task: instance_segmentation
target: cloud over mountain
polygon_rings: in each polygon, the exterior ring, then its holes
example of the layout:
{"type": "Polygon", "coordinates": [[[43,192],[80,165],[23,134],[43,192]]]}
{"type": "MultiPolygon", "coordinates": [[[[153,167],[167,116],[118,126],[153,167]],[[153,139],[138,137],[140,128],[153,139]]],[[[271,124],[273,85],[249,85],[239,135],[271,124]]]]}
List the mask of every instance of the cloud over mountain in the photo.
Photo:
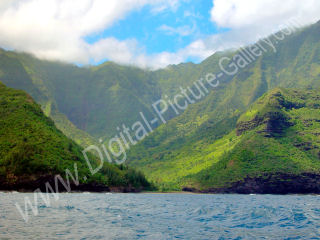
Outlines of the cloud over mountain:
{"type": "MultiPolygon", "coordinates": [[[[174,12],[185,0],[95,0],[1,0],[0,5],[0,46],[9,49],[30,52],[41,58],[86,64],[92,62],[98,62],[106,59],[125,64],[133,64],[142,67],[160,68],[170,64],[176,64],[190,58],[195,58],[201,60],[218,50],[249,43],[256,40],[257,36],[266,36],[289,18],[298,17],[305,24],[311,23],[317,20],[320,9],[320,2],[316,0],[306,0],[302,1],[290,0],[284,0],[280,2],[275,0],[214,0],[211,12],[211,21],[219,27],[230,29],[227,33],[207,35],[194,40],[187,45],[181,47],[172,52],[162,52],[147,54],[146,48],[143,43],[136,40],[133,35],[123,39],[118,39],[112,36],[104,37],[92,43],[88,43],[85,38],[93,34],[97,34],[109,28],[119,21],[125,19],[127,15],[146,6],[151,6],[152,15],[170,9],[174,12]]],[[[156,25],[154,31],[161,31],[165,34],[188,36],[196,29],[186,26],[176,29],[163,24],[160,30],[156,25]]]]}

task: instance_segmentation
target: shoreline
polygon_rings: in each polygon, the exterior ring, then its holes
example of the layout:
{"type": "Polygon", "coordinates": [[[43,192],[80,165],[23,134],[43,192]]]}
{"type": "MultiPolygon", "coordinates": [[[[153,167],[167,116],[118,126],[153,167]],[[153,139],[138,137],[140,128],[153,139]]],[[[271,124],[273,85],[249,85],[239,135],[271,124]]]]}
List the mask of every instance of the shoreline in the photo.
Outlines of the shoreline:
{"type": "MultiPolygon", "coordinates": [[[[318,193],[289,193],[285,194],[269,193],[222,193],[198,192],[179,191],[161,192],[150,192],[146,191],[136,192],[130,192],[108,191],[102,192],[88,191],[72,191],[70,192],[60,192],[57,194],[144,194],[161,195],[172,194],[180,195],[178,194],[185,195],[233,195],[254,196],[264,196],[268,195],[281,196],[320,196],[320,194],[318,193]]],[[[31,194],[35,192],[33,191],[26,191],[4,190],[0,190],[0,194],[22,194],[27,193],[31,194]]],[[[52,194],[51,192],[47,194],[52,194]]],[[[45,193],[47,192],[43,192],[41,193],[45,193]]]]}
{"type": "Polygon", "coordinates": [[[248,195],[252,194],[267,195],[320,195],[320,174],[304,173],[299,175],[284,173],[279,173],[277,174],[269,174],[258,177],[246,177],[241,181],[235,182],[228,186],[216,188],[213,187],[209,188],[199,189],[191,187],[185,187],[181,186],[181,190],[161,191],[155,186],[148,187],[127,185],[129,186],[107,186],[103,184],[94,182],[92,183],[67,183],[55,181],[54,176],[43,176],[39,177],[34,180],[26,179],[22,179],[14,183],[0,182],[0,192],[12,192],[29,193],[36,192],[49,193],[53,192],[62,193],[83,193],[87,192],[94,193],[132,193],[165,194],[233,194],[248,195]]]}

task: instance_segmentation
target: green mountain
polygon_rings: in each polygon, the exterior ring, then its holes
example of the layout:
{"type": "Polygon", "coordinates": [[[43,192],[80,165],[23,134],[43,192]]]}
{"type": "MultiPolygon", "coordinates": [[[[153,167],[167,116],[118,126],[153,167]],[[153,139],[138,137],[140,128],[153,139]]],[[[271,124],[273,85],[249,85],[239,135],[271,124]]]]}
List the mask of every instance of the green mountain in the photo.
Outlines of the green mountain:
{"type": "MultiPolygon", "coordinates": [[[[141,118],[139,112],[143,112],[147,119],[153,119],[157,116],[152,106],[155,101],[162,99],[171,98],[180,91],[180,87],[186,88],[191,86],[197,80],[209,73],[220,73],[219,60],[223,57],[233,58],[239,51],[218,52],[204,61],[200,64],[186,63],[168,66],[167,68],[154,71],[143,70],[134,67],[122,66],[109,62],[94,67],[78,67],[73,65],[36,59],[30,55],[1,50],[0,55],[0,80],[10,87],[26,90],[42,107],[46,115],[51,117],[65,134],[84,146],[90,145],[100,138],[107,139],[118,133],[117,127],[123,124],[129,126],[141,118]]],[[[236,76],[230,76],[224,75],[220,80],[220,89],[214,91],[200,103],[202,107],[195,106],[189,109],[188,117],[182,122],[193,121],[200,117],[202,122],[221,120],[239,110],[244,111],[247,106],[268,90],[277,86],[292,87],[305,87],[317,85],[319,69],[317,64],[319,60],[319,30],[320,22],[288,36],[284,40],[279,42],[274,36],[269,39],[273,42],[273,48],[265,41],[261,40],[261,45],[266,51],[263,55],[255,59],[244,69],[240,69],[236,76]]],[[[167,120],[177,116],[170,109],[166,115],[167,120]]],[[[169,138],[177,136],[176,131],[169,131],[173,134],[169,138]]],[[[153,127],[158,127],[157,123],[153,127]]],[[[190,131],[189,127],[185,131],[190,131]]]]}
{"type": "Polygon", "coordinates": [[[151,103],[159,99],[161,95],[155,83],[151,78],[149,72],[133,67],[126,67],[111,63],[107,63],[94,67],[79,67],[68,64],[40,60],[29,55],[8,51],[1,50],[0,53],[0,80],[8,86],[27,91],[41,106],[46,115],[51,117],[56,123],[58,128],[63,131],[66,135],[85,147],[94,143],[99,137],[103,138],[112,137],[117,131],[117,127],[122,124],[131,124],[136,121],[140,117],[139,112],[143,112],[146,117],[150,118],[155,116],[151,108],[151,103]]]}
{"type": "Polygon", "coordinates": [[[201,186],[201,189],[211,189],[211,191],[220,191],[218,190],[237,192],[285,193],[290,192],[320,192],[320,186],[320,97],[319,90],[297,90],[276,88],[258,99],[238,120],[236,129],[219,141],[229,141],[231,148],[226,148],[224,154],[211,167],[185,179],[192,186],[201,186]]]}
{"type": "MultiPolygon", "coordinates": [[[[129,164],[143,170],[151,180],[163,185],[163,189],[181,189],[184,183],[181,179],[187,176],[195,174],[211,167],[226,150],[234,147],[234,141],[225,141],[225,137],[231,134],[239,118],[248,108],[255,101],[266,92],[276,87],[295,88],[320,88],[320,21],[318,23],[295,32],[280,42],[273,36],[267,39],[272,42],[274,47],[268,47],[264,40],[258,42],[268,50],[258,57],[244,68],[239,70],[235,75],[221,77],[219,87],[214,89],[200,102],[190,105],[184,113],[156,129],[151,135],[134,147],[129,154],[129,164]]],[[[228,57],[231,62],[234,57],[241,54],[241,50],[233,52],[217,53],[200,64],[199,68],[205,65],[208,72],[218,73],[215,68],[210,68],[210,64],[217,65],[217,58],[228,57]]]]}
{"type": "Polygon", "coordinates": [[[210,73],[219,75],[221,71],[220,60],[224,59],[222,67],[231,72],[236,64],[238,69],[233,75],[223,72],[219,80],[219,87],[204,93],[201,99],[192,104],[178,117],[171,107],[164,116],[169,123],[159,126],[159,122],[152,126],[156,130],[144,140],[132,148],[128,154],[128,164],[144,171],[149,179],[160,185],[165,189],[180,189],[185,186],[191,186],[200,189],[204,186],[210,187],[200,180],[196,186],[192,177],[189,185],[189,176],[196,176],[211,168],[219,159],[236,146],[240,137],[234,133],[239,119],[256,100],[267,92],[277,87],[305,89],[320,88],[320,22],[286,35],[279,41],[279,33],[243,49],[216,53],[199,64],[187,63],[171,66],[155,71],[143,70],[135,67],[123,66],[108,62],[98,66],[82,67],[56,62],[39,60],[27,54],[0,50],[0,80],[9,86],[27,91],[41,106],[45,114],[53,119],[59,129],[79,144],[86,147],[95,143],[99,139],[106,141],[118,133],[117,128],[124,124],[128,126],[141,119],[140,112],[143,112],[148,120],[158,117],[152,106],[155,101],[171,99],[183,88],[190,88],[197,92],[194,82],[210,73]],[[245,54],[258,46],[262,53],[255,56],[245,54]]]}
{"type": "Polygon", "coordinates": [[[164,189],[178,189],[206,191],[212,192],[267,193],[304,192],[320,192],[320,168],[320,97],[319,90],[293,90],[277,88],[260,97],[238,120],[236,126],[230,133],[215,141],[210,142],[205,138],[190,142],[177,151],[171,151],[168,156],[155,153],[151,159],[139,160],[134,164],[145,172],[149,178],[161,184],[164,189]]]}
{"type": "MultiPolygon", "coordinates": [[[[39,105],[27,94],[20,90],[11,89],[0,83],[0,189],[5,190],[33,190],[39,187],[43,189],[47,181],[52,183],[55,175],[60,174],[64,179],[68,168],[73,176],[78,175],[79,181],[79,187],[75,183],[73,190],[77,189],[95,191],[115,189],[124,190],[136,190],[150,188],[150,184],[147,182],[142,174],[130,168],[123,166],[105,163],[100,171],[92,176],[82,152],[82,148],[74,142],[66,137],[61,131],[56,128],[54,122],[49,118],[44,115],[39,105]]],[[[97,158],[89,154],[89,159],[94,168],[98,167],[98,162],[97,158]]]]}
{"type": "MultiPolygon", "coordinates": [[[[141,119],[140,112],[144,114],[147,119],[154,119],[157,115],[152,107],[153,103],[167,96],[171,98],[179,91],[179,87],[187,87],[207,71],[218,71],[219,54],[216,54],[201,65],[189,63],[172,66],[156,71],[143,70],[135,67],[123,66],[110,62],[105,63],[98,66],[86,67],[78,67],[74,65],[56,62],[40,60],[30,55],[10,51],[0,50],[0,81],[10,87],[26,91],[41,105],[45,114],[53,119],[60,130],[79,144],[85,147],[92,144],[96,144],[98,139],[108,140],[118,133],[117,128],[123,124],[129,126],[141,119]]],[[[167,112],[166,116],[168,120],[176,116],[172,110],[167,112]]],[[[160,123],[156,123],[153,127],[157,127],[160,123]]]]}
{"type": "MultiPolygon", "coordinates": [[[[41,106],[46,116],[51,117],[55,122],[58,128],[63,131],[63,133],[74,140],[79,144],[86,146],[93,144],[95,141],[89,134],[79,129],[68,119],[68,117],[60,112],[56,103],[52,95],[52,87],[50,83],[45,80],[48,80],[47,73],[39,66],[49,64],[45,61],[41,61],[28,55],[9,51],[0,50],[0,81],[10,87],[23,90],[30,94],[41,106]]],[[[52,63],[48,65],[60,65],[56,63],[52,63]]]]}

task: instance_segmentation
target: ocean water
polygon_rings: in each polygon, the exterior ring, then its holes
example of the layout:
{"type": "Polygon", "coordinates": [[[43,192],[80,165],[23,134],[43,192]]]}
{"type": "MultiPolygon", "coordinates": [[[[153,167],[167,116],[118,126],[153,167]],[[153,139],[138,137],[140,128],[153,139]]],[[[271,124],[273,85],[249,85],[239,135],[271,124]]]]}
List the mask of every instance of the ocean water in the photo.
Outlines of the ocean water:
{"type": "Polygon", "coordinates": [[[102,194],[86,193],[60,194],[57,201],[52,197],[48,207],[42,199],[38,198],[38,216],[33,215],[32,210],[28,210],[29,215],[28,223],[24,220],[14,204],[18,203],[24,209],[25,196],[34,204],[34,195],[30,193],[0,193],[0,239],[156,239],[284,239],[320,239],[320,196],[308,195],[304,196],[296,195],[280,196],[272,195],[211,195],[189,194],[102,194]]]}

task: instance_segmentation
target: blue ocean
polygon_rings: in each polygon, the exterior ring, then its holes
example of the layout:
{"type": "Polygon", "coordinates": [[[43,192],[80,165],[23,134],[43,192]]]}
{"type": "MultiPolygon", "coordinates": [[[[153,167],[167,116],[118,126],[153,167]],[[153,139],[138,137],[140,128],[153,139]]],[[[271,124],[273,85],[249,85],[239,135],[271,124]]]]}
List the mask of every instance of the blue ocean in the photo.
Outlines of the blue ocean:
{"type": "Polygon", "coordinates": [[[156,239],[284,239],[320,239],[320,196],[312,195],[288,195],[284,196],[270,195],[219,195],[185,194],[110,194],[81,193],[59,194],[56,200],[52,195],[48,204],[38,196],[36,205],[34,201],[34,193],[0,193],[0,239],[156,239]],[[25,208],[25,199],[29,199],[34,208],[25,208]],[[16,204],[22,209],[22,215],[18,210],[16,204]],[[28,221],[23,220],[27,217],[28,221]]]}

